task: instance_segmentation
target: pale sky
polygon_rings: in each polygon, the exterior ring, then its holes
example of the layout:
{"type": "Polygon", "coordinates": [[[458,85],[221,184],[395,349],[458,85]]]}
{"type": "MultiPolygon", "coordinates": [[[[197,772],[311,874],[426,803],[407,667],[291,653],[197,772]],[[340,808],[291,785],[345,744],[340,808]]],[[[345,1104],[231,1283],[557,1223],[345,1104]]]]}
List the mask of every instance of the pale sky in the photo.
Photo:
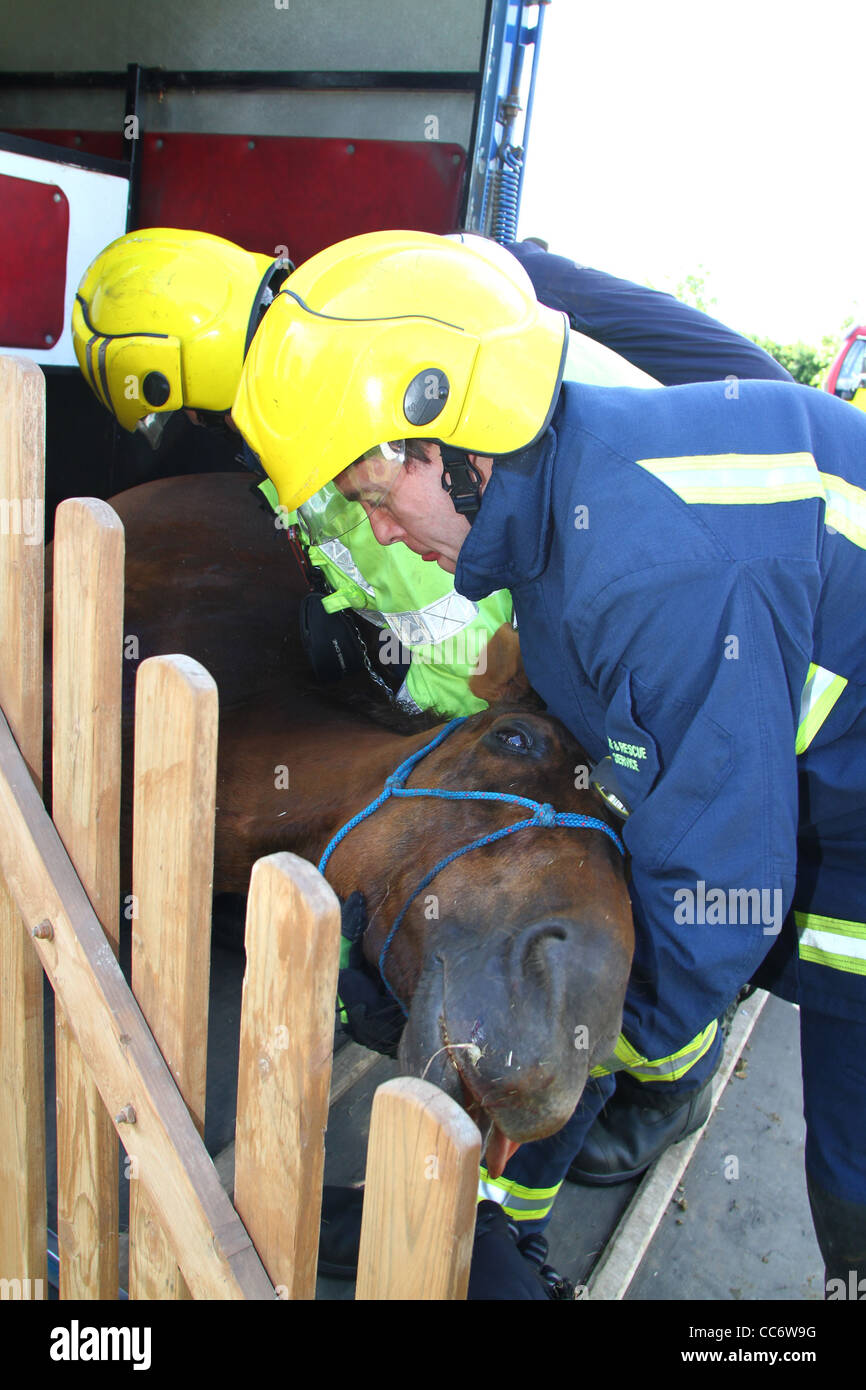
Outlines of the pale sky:
{"type": "Polygon", "coordinates": [[[863,1],[733,0],[552,0],[546,12],[518,234],[543,236],[552,250],[618,275],[666,289],[703,267],[716,316],[742,332],[818,344],[823,334],[836,334],[848,313],[866,323],[866,10],[863,1]]]}

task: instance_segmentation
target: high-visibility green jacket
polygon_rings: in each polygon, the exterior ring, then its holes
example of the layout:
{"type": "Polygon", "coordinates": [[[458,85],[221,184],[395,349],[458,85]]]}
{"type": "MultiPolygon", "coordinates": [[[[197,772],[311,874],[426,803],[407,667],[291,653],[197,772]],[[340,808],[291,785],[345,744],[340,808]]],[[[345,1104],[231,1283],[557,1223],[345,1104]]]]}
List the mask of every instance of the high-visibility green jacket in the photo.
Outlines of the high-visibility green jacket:
{"type": "MultiPolygon", "coordinates": [[[[471,714],[487,707],[468,687],[472,673],[486,670],[486,645],[493,632],[512,619],[511,595],[504,589],[474,603],[454,591],[453,577],[400,544],[380,546],[360,505],[332,498],[325,532],[306,547],[310,562],[321,571],[333,592],[324,599],[324,607],[331,612],[349,607],[382,629],[379,657],[382,664],[411,662],[398,697],[422,709],[434,708],[448,716],[471,714]]],[[[656,387],[658,383],[615,353],[581,334],[571,334],[565,377],[588,384],[656,387]]],[[[269,481],[261,489],[279,514],[276,491],[269,481]]],[[[286,526],[299,523],[298,513],[286,513],[281,518],[286,526]]]]}

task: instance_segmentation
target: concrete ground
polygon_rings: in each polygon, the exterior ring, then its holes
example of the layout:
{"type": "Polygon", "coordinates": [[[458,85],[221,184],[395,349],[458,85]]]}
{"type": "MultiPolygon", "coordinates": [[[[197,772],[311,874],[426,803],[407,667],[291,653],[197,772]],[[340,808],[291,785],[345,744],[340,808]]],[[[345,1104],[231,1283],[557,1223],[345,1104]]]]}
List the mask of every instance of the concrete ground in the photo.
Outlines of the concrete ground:
{"type": "Polygon", "coordinates": [[[628,1300],[823,1300],[823,1263],[813,1230],[806,1190],[803,1154],[805,1131],[802,1109],[798,1009],[770,995],[741,1058],[741,1064],[730,1080],[682,1180],[682,1189],[667,1209],[626,1296],[628,1300]]]}

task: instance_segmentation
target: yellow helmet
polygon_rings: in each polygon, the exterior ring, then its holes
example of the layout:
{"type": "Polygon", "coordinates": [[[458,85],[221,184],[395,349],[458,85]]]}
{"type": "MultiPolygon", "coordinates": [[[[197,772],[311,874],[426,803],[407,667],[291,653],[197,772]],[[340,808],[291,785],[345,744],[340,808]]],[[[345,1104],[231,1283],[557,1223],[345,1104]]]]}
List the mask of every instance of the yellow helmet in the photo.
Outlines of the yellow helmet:
{"type": "Polygon", "coordinates": [[[433,437],[454,448],[484,455],[508,454],[533,442],[547,427],[558,393],[567,346],[567,316],[541,305],[523,268],[512,258],[424,232],[373,232],[338,243],[302,264],[277,296],[247,355],[232,413],[234,421],[276,485],[281,503],[293,510],[380,441],[433,437]]]}
{"type": "Polygon", "coordinates": [[[290,269],[290,263],[248,251],[220,237],[201,232],[162,228],[133,231],[115,240],[94,259],[81,281],[72,313],[72,333],[77,362],[96,395],[126,430],[134,430],[153,413],[171,412],[183,406],[226,413],[232,405],[246,349],[257,324],[259,314],[290,269]]]}

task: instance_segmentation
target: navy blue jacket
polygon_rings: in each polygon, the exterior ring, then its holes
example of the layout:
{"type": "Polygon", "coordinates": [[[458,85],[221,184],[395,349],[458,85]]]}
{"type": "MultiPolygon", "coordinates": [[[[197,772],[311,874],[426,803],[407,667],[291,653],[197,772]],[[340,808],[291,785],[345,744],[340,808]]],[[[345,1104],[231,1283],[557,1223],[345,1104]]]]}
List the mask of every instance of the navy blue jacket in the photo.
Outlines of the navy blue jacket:
{"type": "Polygon", "coordinates": [[[812,388],[767,382],[720,382],[649,391],[564,385],[550,430],[528,451],[495,462],[478,517],[460,552],[455,587],[472,600],[504,587],[513,593],[526,672],[535,689],[596,761],[609,757],[630,812],[623,835],[630,854],[637,948],[623,1025],[627,1039],[646,1058],[670,1056],[711,1024],[775,944],[786,955],[797,998],[840,1017],[864,1017],[866,990],[866,416],[812,388]]]}
{"type": "Polygon", "coordinates": [[[792,380],[790,374],[759,346],[713,318],[667,294],[605,273],[547,252],[533,242],[509,243],[507,249],[520,261],[532,282],[538,299],[547,306],[566,312],[574,329],[614,350],[667,386],[726,378],[792,380]]]}

